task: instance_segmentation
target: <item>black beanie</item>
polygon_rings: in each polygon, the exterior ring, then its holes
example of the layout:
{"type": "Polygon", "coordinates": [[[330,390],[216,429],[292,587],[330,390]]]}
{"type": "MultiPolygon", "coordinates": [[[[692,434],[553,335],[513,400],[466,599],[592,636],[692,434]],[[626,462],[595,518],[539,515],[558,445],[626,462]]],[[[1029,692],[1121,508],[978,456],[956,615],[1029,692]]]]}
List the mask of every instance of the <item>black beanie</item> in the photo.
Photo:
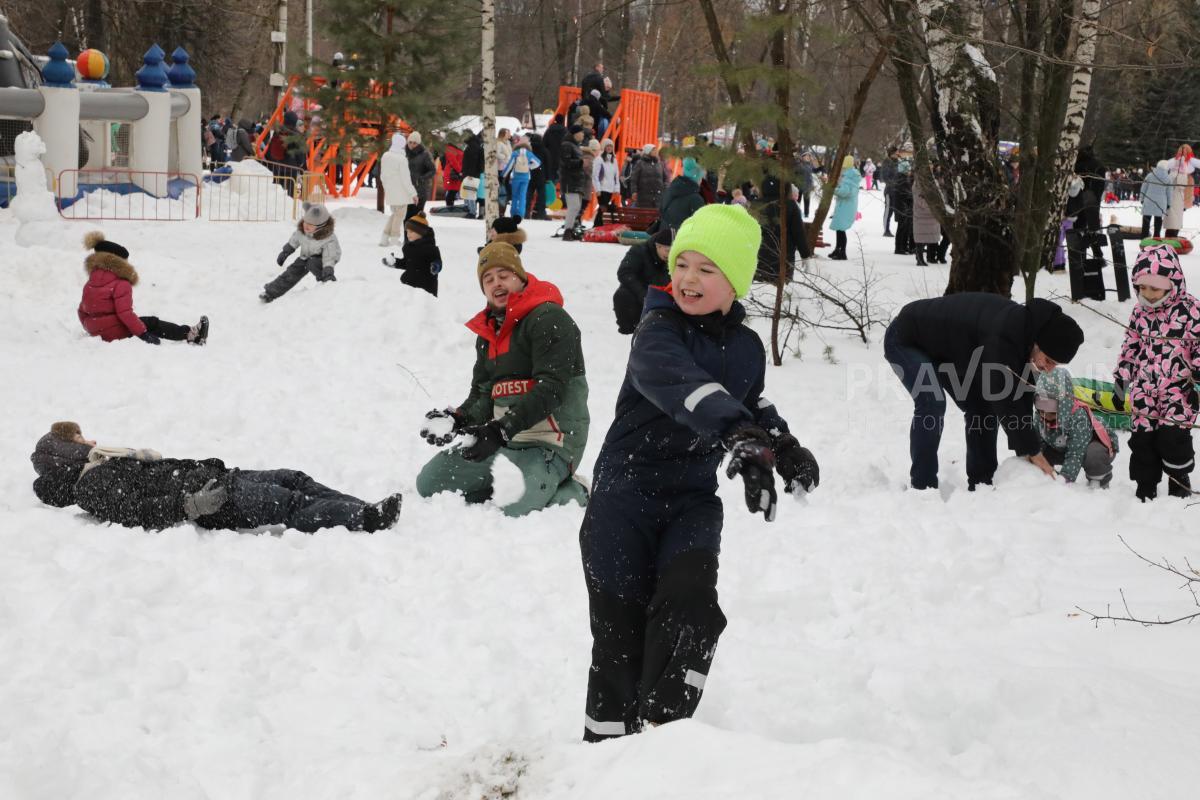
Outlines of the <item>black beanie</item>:
{"type": "Polygon", "coordinates": [[[668,247],[672,244],[673,238],[673,230],[668,226],[664,226],[651,237],[651,241],[656,245],[666,246],[668,247]]]}
{"type": "Polygon", "coordinates": [[[113,254],[122,259],[128,260],[129,254],[129,250],[111,241],[105,240],[95,244],[93,249],[97,252],[105,252],[113,254]]]}
{"type": "Polygon", "coordinates": [[[1068,315],[1060,311],[1052,314],[1035,336],[1035,343],[1041,351],[1056,362],[1063,364],[1068,363],[1073,359],[1084,340],[1084,335],[1078,324],[1068,315]]]}

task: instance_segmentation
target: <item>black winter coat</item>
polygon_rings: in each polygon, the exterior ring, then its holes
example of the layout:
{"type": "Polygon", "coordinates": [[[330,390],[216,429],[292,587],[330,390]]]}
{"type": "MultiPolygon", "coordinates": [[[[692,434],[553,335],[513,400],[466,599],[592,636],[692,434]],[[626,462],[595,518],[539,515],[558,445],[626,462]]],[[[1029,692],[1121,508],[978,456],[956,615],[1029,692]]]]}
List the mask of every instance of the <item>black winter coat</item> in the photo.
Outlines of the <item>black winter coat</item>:
{"type": "Polygon", "coordinates": [[[422,289],[437,297],[438,291],[438,276],[442,267],[442,259],[432,231],[416,241],[405,240],[402,247],[402,258],[396,262],[395,268],[402,270],[401,282],[407,285],[422,289]]]}
{"type": "Polygon", "coordinates": [[[756,424],[769,431],[788,432],[788,426],[770,402],[762,398],[765,374],[765,350],[757,334],[744,324],[745,310],[736,301],[727,316],[716,312],[699,318],[681,312],[668,292],[652,288],[647,296],[645,312],[634,336],[625,379],[619,392],[614,421],[607,434],[596,464],[595,491],[606,491],[614,483],[633,483],[643,490],[657,491],[672,487],[715,491],[716,472],[723,455],[722,438],[742,424],[756,424]]]}
{"type": "Polygon", "coordinates": [[[661,225],[669,226],[673,231],[677,231],[682,224],[696,211],[706,205],[700,193],[700,185],[693,180],[680,174],[672,181],[663,195],[659,206],[661,225]]]}
{"type": "Polygon", "coordinates": [[[1012,374],[1031,382],[1035,379],[1028,372],[1028,361],[1038,333],[1050,318],[1063,313],[1059,305],[1037,297],[1025,306],[991,293],[960,293],[912,302],[904,306],[892,324],[898,344],[912,347],[928,355],[939,371],[939,378],[948,394],[955,395],[955,385],[963,388],[954,399],[961,405],[997,417],[1006,432],[1010,449],[1023,457],[1040,452],[1039,438],[1032,424],[1032,389],[1012,374]]]}
{"type": "Polygon", "coordinates": [[[1097,230],[1102,227],[1101,215],[1100,211],[1104,196],[1106,167],[1095,155],[1091,148],[1086,148],[1078,154],[1073,171],[1082,178],[1084,186],[1081,196],[1080,208],[1076,220],[1076,227],[1085,230],[1097,230]]]}
{"type": "Polygon", "coordinates": [[[160,530],[186,520],[183,504],[185,495],[198,491],[210,480],[223,478],[229,471],[220,460],[163,459],[156,461],[142,461],[132,458],[113,458],[83,473],[74,487],[75,500],[82,509],[99,519],[125,526],[160,530]]]}
{"type": "Polygon", "coordinates": [[[584,168],[583,153],[578,143],[571,138],[567,138],[562,143],[560,149],[560,177],[563,193],[585,194],[588,190],[590,179],[584,168]]]}
{"type": "Polygon", "coordinates": [[[561,123],[553,123],[548,126],[543,135],[543,143],[546,151],[547,157],[542,166],[546,171],[547,180],[555,181],[559,179],[560,171],[561,147],[568,134],[566,126],[561,123]]]}
{"type": "Polygon", "coordinates": [[[467,177],[478,177],[484,173],[484,151],[482,141],[478,134],[473,134],[465,140],[462,165],[462,174],[467,177]]]}
{"type": "Polygon", "coordinates": [[[664,177],[662,164],[657,157],[642,155],[631,172],[629,184],[631,192],[636,198],[636,205],[640,208],[657,208],[664,189],[664,177]]]}
{"type": "MultiPolygon", "coordinates": [[[[781,236],[778,200],[764,204],[759,213],[762,223],[762,238],[758,255],[756,279],[774,282],[777,278],[778,272],[781,236]]],[[[787,241],[786,258],[789,265],[793,264],[797,253],[802,258],[812,257],[812,249],[808,246],[807,227],[796,203],[789,201],[786,205],[787,221],[787,241]]]]}
{"type": "Polygon", "coordinates": [[[659,259],[655,243],[651,241],[629,247],[617,271],[619,287],[614,297],[614,312],[620,334],[632,333],[640,320],[648,290],[652,286],[662,286],[671,282],[666,263],[659,259]]]}
{"type": "Polygon", "coordinates": [[[421,144],[416,147],[407,149],[407,154],[411,179],[421,201],[429,201],[432,197],[432,187],[436,169],[432,158],[428,150],[421,144]]]}

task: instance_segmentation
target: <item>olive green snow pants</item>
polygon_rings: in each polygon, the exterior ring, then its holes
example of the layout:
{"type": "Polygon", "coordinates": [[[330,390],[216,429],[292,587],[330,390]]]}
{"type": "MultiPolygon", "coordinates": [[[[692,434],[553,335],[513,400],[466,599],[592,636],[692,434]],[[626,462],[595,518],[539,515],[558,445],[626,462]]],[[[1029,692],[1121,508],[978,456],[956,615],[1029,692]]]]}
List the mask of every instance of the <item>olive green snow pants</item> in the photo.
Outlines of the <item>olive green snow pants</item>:
{"type": "Polygon", "coordinates": [[[583,487],[572,478],[569,464],[557,453],[542,447],[517,448],[505,447],[491,457],[479,462],[468,461],[462,457],[460,447],[441,450],[422,469],[417,478],[417,491],[422,498],[443,492],[460,492],[469,503],[482,503],[492,498],[494,488],[493,463],[497,458],[505,458],[519,469],[524,479],[524,494],[501,509],[506,516],[519,517],[551,505],[562,505],[573,502],[586,506],[587,496],[583,487]]]}

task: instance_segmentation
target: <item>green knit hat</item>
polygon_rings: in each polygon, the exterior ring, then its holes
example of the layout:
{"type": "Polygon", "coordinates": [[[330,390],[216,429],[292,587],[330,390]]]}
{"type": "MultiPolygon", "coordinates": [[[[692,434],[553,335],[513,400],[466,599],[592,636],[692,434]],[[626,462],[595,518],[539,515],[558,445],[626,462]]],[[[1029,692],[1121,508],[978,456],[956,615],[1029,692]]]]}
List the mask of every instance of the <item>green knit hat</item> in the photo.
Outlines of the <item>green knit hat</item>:
{"type": "Polygon", "coordinates": [[[728,279],[738,299],[748,294],[757,266],[757,257],[761,241],[761,227],[740,205],[710,204],[699,209],[682,224],[675,236],[668,259],[668,271],[673,274],[678,255],[685,251],[695,251],[710,259],[728,279]]]}

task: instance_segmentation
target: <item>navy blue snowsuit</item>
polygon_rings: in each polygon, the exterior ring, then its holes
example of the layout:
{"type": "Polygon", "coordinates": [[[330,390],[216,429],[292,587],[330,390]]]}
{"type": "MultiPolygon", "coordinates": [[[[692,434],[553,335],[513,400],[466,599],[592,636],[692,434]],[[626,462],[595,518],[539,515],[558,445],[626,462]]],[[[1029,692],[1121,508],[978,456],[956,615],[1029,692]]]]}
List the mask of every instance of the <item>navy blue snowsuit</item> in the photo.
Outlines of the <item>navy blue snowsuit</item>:
{"type": "Polygon", "coordinates": [[[689,316],[680,310],[668,292],[650,287],[617,402],[616,413],[596,463],[593,490],[579,536],[588,591],[593,644],[585,718],[585,740],[592,741],[637,732],[644,721],[659,723],[691,716],[697,706],[719,636],[727,623],[717,601],[716,583],[723,516],[716,475],[724,454],[721,438],[743,424],[756,424],[775,435],[789,432],[786,423],[762,396],[766,356],[759,336],[743,324],[745,309],[736,302],[728,315],[689,316]]]}

